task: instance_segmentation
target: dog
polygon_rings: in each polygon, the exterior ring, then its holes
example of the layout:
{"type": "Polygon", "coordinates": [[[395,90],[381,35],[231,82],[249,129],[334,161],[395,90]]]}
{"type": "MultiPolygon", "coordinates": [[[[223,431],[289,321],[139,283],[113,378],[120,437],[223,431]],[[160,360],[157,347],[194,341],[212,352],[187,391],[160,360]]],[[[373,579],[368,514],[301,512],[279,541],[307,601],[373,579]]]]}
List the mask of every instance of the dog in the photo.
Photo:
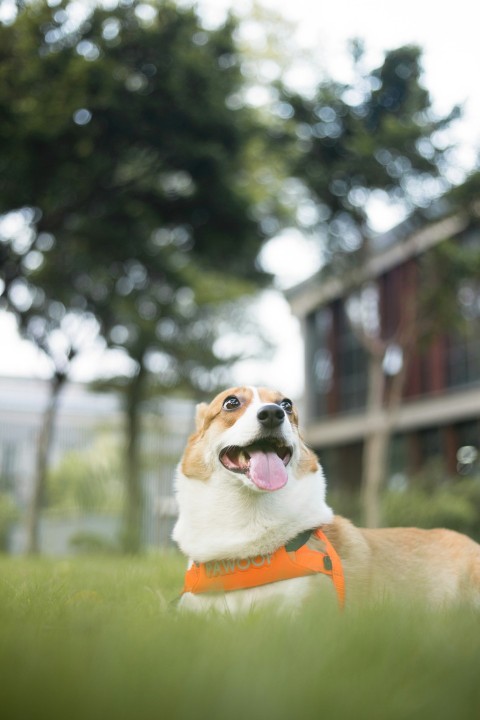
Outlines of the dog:
{"type": "Polygon", "coordinates": [[[262,387],[234,387],[218,394],[209,405],[202,403],[197,407],[196,430],[190,437],[176,473],[176,496],[179,512],[172,537],[189,560],[184,590],[179,602],[181,608],[200,611],[212,609],[233,613],[245,611],[269,603],[279,609],[298,610],[307,599],[317,594],[349,607],[364,601],[411,600],[439,608],[460,604],[480,608],[480,545],[464,535],[446,529],[424,530],[414,528],[360,529],[342,517],[336,516],[326,502],[326,482],[318,458],[302,439],[295,405],[280,392],[262,387]]]}

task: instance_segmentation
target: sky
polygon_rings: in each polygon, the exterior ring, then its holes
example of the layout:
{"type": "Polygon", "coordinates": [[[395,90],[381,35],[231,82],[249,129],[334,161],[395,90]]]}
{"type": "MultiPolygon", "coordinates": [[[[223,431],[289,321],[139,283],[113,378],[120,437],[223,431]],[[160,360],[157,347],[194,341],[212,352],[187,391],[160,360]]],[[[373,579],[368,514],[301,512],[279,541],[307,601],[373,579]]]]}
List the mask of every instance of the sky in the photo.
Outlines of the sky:
{"type": "MultiPolygon", "coordinates": [[[[348,81],[347,43],[350,38],[363,38],[366,48],[366,62],[373,68],[381,63],[385,51],[408,43],[419,44],[423,49],[424,83],[431,93],[435,109],[444,114],[456,103],[464,104],[464,118],[457,126],[452,138],[458,145],[458,161],[467,169],[473,165],[480,142],[480,84],[477,77],[480,64],[480,44],[478,40],[478,5],[470,0],[457,0],[454,4],[432,0],[404,0],[400,3],[372,0],[262,0],[262,6],[271,8],[294,23],[289,51],[293,49],[296,59],[288,70],[288,80],[298,89],[307,91],[323,68],[335,79],[348,81]]],[[[319,262],[315,249],[293,230],[272,241],[265,249],[262,256],[266,269],[277,274],[277,290],[269,290],[264,294],[254,311],[261,321],[265,333],[278,349],[269,360],[243,363],[236,369],[236,381],[250,383],[269,383],[298,400],[303,391],[303,345],[298,321],[291,316],[288,305],[279,291],[307,277],[319,262]]],[[[36,351],[18,339],[12,319],[0,312],[0,375],[22,375],[45,376],[48,372],[48,366],[36,351]]],[[[229,8],[239,15],[248,15],[251,0],[198,0],[196,5],[207,26],[220,24],[229,8]]],[[[73,378],[87,381],[100,362],[115,366],[116,356],[105,357],[97,346],[74,369],[73,378]]],[[[377,230],[386,230],[398,219],[392,214],[378,212],[377,230]]]]}

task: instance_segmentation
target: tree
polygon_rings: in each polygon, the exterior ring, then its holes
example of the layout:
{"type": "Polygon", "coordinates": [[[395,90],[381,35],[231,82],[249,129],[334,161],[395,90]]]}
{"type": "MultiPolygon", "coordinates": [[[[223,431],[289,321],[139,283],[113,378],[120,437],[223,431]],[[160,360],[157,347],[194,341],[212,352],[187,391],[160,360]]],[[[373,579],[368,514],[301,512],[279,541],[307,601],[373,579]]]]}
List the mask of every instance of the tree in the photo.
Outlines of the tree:
{"type": "MultiPolygon", "coordinates": [[[[388,52],[382,65],[371,72],[363,71],[363,50],[358,42],[351,46],[356,80],[349,86],[328,80],[321,84],[312,99],[288,92],[284,95],[293,112],[292,128],[295,138],[292,145],[294,174],[304,183],[316,207],[316,216],[308,229],[321,237],[325,263],[322,276],[339,276],[350,289],[353,301],[358,304],[363,285],[361,268],[375,252],[375,235],[370,224],[369,203],[378,194],[400,205],[415,218],[422,220],[422,210],[449,188],[442,173],[448,166],[448,150],[441,135],[459,115],[459,107],[444,117],[437,117],[432,110],[430,96],[421,83],[421,53],[418,47],[407,46],[388,52]]],[[[361,313],[350,322],[368,357],[368,383],[366,413],[372,429],[365,441],[363,453],[362,494],[364,521],[373,527],[380,522],[379,492],[386,473],[389,443],[396,413],[399,408],[410,354],[423,331],[418,321],[419,297],[416,291],[404,307],[396,328],[387,336],[383,336],[381,326],[369,331],[361,322],[361,313]],[[388,370],[388,354],[396,353],[396,370],[388,370]]],[[[407,282],[416,284],[416,278],[410,277],[407,282]]]]}
{"type": "Polygon", "coordinates": [[[65,0],[51,8],[41,1],[24,7],[13,24],[0,28],[0,213],[23,212],[30,234],[25,244],[2,243],[4,301],[25,330],[25,317],[40,325],[49,302],[59,303],[63,314],[92,313],[108,346],[125,349],[133,363],[125,389],[128,434],[126,467],[128,495],[125,549],[136,551],[140,546],[141,485],[138,466],[139,408],[153,367],[157,385],[166,390],[183,380],[202,390],[212,383],[211,371],[226,361],[214,352],[218,328],[211,311],[226,301],[238,297],[267,279],[254,262],[266,234],[262,210],[255,202],[255,185],[249,181],[245,158],[251,162],[250,143],[261,149],[262,130],[252,111],[229,100],[243,84],[232,19],[216,31],[205,31],[194,11],[170,4],[124,3],[112,10],[95,8],[79,23],[75,21],[65,0]],[[27,307],[18,302],[20,285],[27,307]]]}
{"type": "Polygon", "coordinates": [[[97,334],[97,325],[91,316],[68,313],[58,301],[47,302],[44,315],[40,317],[36,313],[22,312],[20,316],[20,328],[24,337],[33,341],[49,360],[52,367],[49,396],[43,414],[37,443],[37,456],[32,491],[26,515],[26,553],[37,555],[40,551],[40,510],[44,503],[47,481],[50,452],[54,435],[54,426],[61,392],[67,382],[71,365],[76,357],[97,334]]]}
{"type": "Polygon", "coordinates": [[[398,412],[402,404],[404,387],[414,357],[438,341],[442,342],[459,334],[464,337],[478,332],[478,312],[480,273],[480,248],[478,244],[478,235],[480,228],[478,205],[475,187],[479,181],[477,172],[460,188],[454,188],[442,197],[443,213],[461,227],[461,231],[442,238],[437,246],[426,252],[406,269],[404,284],[405,299],[395,332],[383,340],[363,337],[363,345],[368,354],[370,375],[368,389],[367,411],[374,417],[381,418],[380,424],[367,440],[364,451],[362,492],[365,521],[371,526],[379,526],[381,519],[381,507],[380,494],[387,471],[389,444],[398,412]],[[476,238],[469,244],[468,237],[476,238]]]}
{"type": "Polygon", "coordinates": [[[327,80],[320,85],[312,99],[287,92],[284,100],[290,104],[293,112],[292,128],[295,139],[292,147],[294,174],[304,182],[317,207],[317,214],[310,227],[322,237],[326,274],[341,274],[371,254],[374,235],[370,224],[369,201],[379,194],[409,211],[429,205],[430,200],[449,188],[441,173],[448,164],[448,150],[440,134],[459,116],[460,110],[457,106],[446,116],[438,118],[433,111],[428,91],[421,85],[421,52],[418,47],[408,46],[389,51],[380,67],[368,73],[363,67],[363,50],[360,42],[351,45],[355,75],[353,83],[349,85],[327,80]]]}

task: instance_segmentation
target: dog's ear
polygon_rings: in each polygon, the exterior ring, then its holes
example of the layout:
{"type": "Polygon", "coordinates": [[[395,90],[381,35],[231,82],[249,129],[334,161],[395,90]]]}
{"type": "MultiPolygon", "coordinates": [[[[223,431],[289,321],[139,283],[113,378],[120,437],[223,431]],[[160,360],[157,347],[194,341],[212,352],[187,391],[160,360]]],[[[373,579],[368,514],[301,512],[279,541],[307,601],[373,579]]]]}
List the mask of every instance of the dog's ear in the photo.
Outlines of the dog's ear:
{"type": "Polygon", "coordinates": [[[197,431],[201,430],[203,426],[206,413],[208,407],[207,403],[201,403],[196,406],[195,423],[197,431]]]}

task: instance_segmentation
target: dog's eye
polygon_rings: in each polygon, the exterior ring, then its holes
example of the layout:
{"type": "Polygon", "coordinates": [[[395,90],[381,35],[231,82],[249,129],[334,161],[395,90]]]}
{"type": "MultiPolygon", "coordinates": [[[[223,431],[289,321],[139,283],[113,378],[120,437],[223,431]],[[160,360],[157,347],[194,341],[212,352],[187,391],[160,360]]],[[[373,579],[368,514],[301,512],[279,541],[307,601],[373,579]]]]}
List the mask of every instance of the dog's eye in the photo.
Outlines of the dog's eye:
{"type": "Polygon", "coordinates": [[[223,409],[226,410],[234,410],[241,406],[240,400],[237,397],[232,395],[226,398],[223,404],[223,409]]]}
{"type": "Polygon", "coordinates": [[[286,398],[279,403],[280,405],[284,410],[287,414],[291,414],[293,411],[293,405],[292,401],[286,398]]]}

